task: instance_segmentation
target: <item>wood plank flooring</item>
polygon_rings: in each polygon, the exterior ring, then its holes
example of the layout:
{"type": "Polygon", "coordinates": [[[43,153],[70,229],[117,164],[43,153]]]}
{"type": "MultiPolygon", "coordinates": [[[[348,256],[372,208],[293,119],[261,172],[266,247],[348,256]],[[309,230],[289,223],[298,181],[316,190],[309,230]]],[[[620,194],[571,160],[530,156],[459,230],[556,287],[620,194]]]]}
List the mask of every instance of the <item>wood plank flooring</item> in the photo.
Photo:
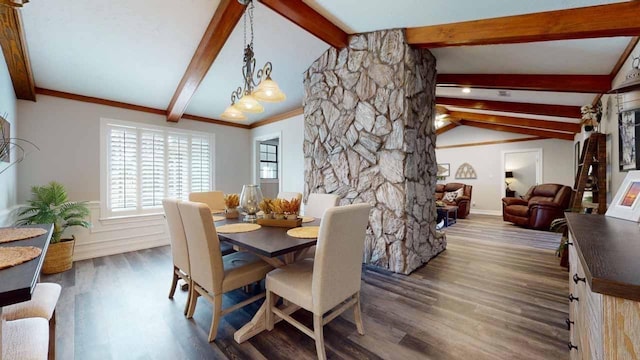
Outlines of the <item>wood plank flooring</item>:
{"type": "MultiPolygon", "coordinates": [[[[560,268],[553,252],[559,239],[556,234],[520,229],[491,216],[471,215],[446,230],[449,244],[447,250],[408,277],[366,266],[362,279],[362,306],[366,335],[358,336],[350,310],[324,327],[328,358],[336,359],[568,359],[566,344],[569,336],[564,323],[568,310],[568,273],[560,268]]],[[[279,322],[272,332],[265,332],[242,344],[233,341],[233,332],[249,320],[260,304],[254,304],[223,317],[216,341],[210,344],[206,341],[211,319],[211,305],[200,298],[194,319],[188,321],[182,314],[187,293],[178,290],[174,300],[167,299],[171,276],[170,248],[164,247],[76,262],[73,270],[41,279],[61,283],[63,290],[58,306],[57,359],[315,359],[315,348],[312,340],[288,324],[279,322]]],[[[225,307],[248,295],[238,291],[225,296],[225,307]]],[[[293,316],[309,326],[312,322],[311,316],[302,310],[293,316]]]]}

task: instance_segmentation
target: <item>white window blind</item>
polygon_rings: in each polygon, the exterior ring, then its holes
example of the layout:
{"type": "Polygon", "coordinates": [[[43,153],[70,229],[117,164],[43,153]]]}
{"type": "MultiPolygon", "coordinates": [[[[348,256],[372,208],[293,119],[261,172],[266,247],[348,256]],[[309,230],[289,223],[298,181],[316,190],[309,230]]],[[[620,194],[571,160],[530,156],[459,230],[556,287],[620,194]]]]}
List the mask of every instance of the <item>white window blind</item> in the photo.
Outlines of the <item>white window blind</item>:
{"type": "Polygon", "coordinates": [[[163,198],[175,198],[187,200],[190,192],[208,191],[212,189],[213,169],[213,137],[209,134],[176,130],[167,128],[146,126],[118,121],[104,123],[106,138],[105,154],[107,167],[105,196],[107,216],[112,216],[142,213],[161,212],[163,198]]]}

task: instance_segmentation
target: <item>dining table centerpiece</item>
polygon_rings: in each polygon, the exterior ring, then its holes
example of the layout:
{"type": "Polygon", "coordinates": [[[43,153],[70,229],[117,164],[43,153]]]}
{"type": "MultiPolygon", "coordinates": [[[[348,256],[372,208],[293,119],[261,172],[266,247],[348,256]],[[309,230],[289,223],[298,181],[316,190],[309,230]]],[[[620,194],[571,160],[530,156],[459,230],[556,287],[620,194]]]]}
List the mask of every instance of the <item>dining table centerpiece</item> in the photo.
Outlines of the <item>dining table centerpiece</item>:
{"type": "Polygon", "coordinates": [[[257,214],[260,209],[259,204],[263,201],[263,196],[259,185],[252,184],[250,185],[244,185],[240,197],[240,206],[245,214],[244,221],[254,223],[257,219],[257,214]]]}
{"type": "Polygon", "coordinates": [[[239,194],[228,194],[224,196],[225,210],[224,214],[227,219],[235,219],[239,217],[239,212],[238,208],[239,204],[239,194]]]}

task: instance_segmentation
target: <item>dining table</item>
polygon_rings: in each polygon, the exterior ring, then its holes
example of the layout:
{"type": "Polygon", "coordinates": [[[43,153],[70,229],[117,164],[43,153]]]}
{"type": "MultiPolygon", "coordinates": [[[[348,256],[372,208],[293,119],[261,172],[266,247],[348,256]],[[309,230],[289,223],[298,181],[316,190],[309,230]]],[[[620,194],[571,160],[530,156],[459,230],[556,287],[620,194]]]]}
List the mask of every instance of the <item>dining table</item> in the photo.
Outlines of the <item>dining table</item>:
{"type": "MultiPolygon", "coordinates": [[[[289,228],[266,226],[262,226],[261,228],[253,231],[238,233],[218,233],[219,240],[231,243],[237,250],[251,252],[276,268],[283,267],[304,257],[312,246],[316,245],[318,238],[295,238],[286,234],[289,228]]],[[[234,338],[237,343],[241,343],[266,330],[266,302],[264,302],[250,321],[234,333],[234,338]]],[[[280,310],[289,315],[301,308],[291,303],[283,302],[280,310]]],[[[217,227],[222,225],[229,224],[242,223],[242,219],[227,219],[214,222],[217,227]]],[[[302,226],[320,226],[320,220],[316,218],[313,222],[302,223],[302,226]]],[[[275,322],[282,320],[276,317],[275,322]]]]}
{"type": "MultiPolygon", "coordinates": [[[[0,247],[29,246],[33,246],[42,250],[40,255],[34,259],[15,266],[0,270],[0,339],[2,339],[2,307],[30,300],[39,278],[41,270],[53,231],[53,224],[45,225],[29,225],[28,228],[41,228],[47,231],[45,234],[32,238],[10,242],[0,243],[0,247]]],[[[2,356],[2,341],[0,341],[0,359],[2,356]]]]}

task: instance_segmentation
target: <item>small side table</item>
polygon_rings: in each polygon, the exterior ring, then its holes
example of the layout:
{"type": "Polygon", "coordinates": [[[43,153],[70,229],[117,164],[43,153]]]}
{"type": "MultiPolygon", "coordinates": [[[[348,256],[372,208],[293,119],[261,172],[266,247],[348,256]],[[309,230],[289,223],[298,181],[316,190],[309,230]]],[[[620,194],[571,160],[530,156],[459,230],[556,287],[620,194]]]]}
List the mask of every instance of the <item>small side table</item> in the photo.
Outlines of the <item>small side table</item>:
{"type": "Polygon", "coordinates": [[[457,220],[457,216],[458,206],[445,206],[443,207],[437,207],[437,213],[444,218],[445,224],[444,222],[444,227],[448,227],[451,225],[455,224],[457,220]]]}
{"type": "Polygon", "coordinates": [[[508,197],[515,197],[515,192],[514,190],[506,189],[505,192],[505,196],[508,197]]]}

